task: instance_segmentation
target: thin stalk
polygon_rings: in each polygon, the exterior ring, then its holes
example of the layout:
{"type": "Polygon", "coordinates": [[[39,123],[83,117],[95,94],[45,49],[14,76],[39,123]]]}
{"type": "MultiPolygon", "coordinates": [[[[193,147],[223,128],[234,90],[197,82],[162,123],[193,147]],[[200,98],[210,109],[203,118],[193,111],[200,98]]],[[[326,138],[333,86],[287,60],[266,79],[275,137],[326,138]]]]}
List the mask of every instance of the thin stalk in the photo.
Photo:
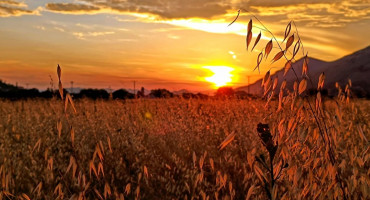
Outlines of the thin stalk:
{"type": "Polygon", "coordinates": [[[270,155],[270,168],[271,182],[271,191],[273,188],[275,183],[274,174],[274,170],[273,159],[270,155]]]}
{"type": "MultiPolygon", "coordinates": [[[[317,116],[312,108],[311,104],[307,97],[305,98],[304,98],[307,102],[310,108],[310,110],[312,114],[314,117],[319,129],[320,133],[321,136],[324,142],[324,144],[326,144],[324,135],[324,131],[321,128],[321,124],[319,123],[318,116],[317,116]]],[[[253,16],[263,27],[268,33],[270,33],[273,38],[277,44],[281,51],[283,51],[278,41],[272,32],[257,18],[254,14],[243,8],[241,10],[245,11],[253,16]]],[[[332,165],[334,165],[336,161],[335,160],[334,154],[331,146],[329,136],[327,132],[327,129],[325,129],[325,135],[326,135],[328,139],[329,149],[329,157],[332,165]]],[[[344,200],[348,199],[347,198],[346,195],[341,178],[339,176],[338,171],[336,177],[338,183],[339,183],[343,194],[344,200]]],[[[304,56],[304,47],[297,30],[296,24],[295,24],[293,20],[294,27],[295,25],[297,35],[302,46],[302,51],[304,56]]],[[[295,68],[291,68],[294,73],[295,76],[297,81],[299,81],[299,79],[295,70],[293,69],[295,68]]],[[[284,55],[284,56],[286,60],[289,60],[286,56],[285,52],[284,55]]],[[[313,85],[312,80],[308,77],[311,82],[312,86],[313,85]]],[[[323,121],[325,121],[324,118],[323,121]]]]}

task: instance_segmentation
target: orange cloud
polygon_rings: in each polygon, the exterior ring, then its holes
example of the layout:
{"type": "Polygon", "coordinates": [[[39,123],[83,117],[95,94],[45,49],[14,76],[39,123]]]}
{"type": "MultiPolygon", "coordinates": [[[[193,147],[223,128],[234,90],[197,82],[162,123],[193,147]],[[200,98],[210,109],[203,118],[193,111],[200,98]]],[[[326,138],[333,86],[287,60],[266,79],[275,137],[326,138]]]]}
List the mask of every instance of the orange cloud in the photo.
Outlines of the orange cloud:
{"type": "Polygon", "coordinates": [[[248,9],[254,12],[270,21],[276,19],[281,15],[280,21],[284,21],[293,20],[307,26],[322,27],[343,27],[349,23],[369,19],[370,16],[369,1],[346,0],[342,1],[333,0],[311,1],[307,2],[307,1],[270,1],[251,1],[248,9]]]}
{"type": "Polygon", "coordinates": [[[35,14],[39,14],[39,11],[37,10],[28,10],[26,4],[22,2],[18,2],[13,0],[0,0],[0,17],[4,17],[17,16],[26,15],[26,14],[30,15],[35,14]]]}

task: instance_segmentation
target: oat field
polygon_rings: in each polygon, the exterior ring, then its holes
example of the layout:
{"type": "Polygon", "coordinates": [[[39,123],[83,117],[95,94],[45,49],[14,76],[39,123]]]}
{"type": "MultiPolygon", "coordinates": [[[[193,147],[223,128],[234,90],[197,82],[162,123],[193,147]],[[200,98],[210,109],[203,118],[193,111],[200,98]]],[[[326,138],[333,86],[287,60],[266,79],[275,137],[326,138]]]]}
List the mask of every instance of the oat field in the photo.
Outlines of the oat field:
{"type": "Polygon", "coordinates": [[[126,101],[104,101],[80,100],[74,102],[76,114],[70,105],[65,112],[65,105],[60,99],[46,100],[0,101],[0,199],[268,199],[266,184],[270,180],[268,168],[264,167],[262,160],[267,159],[267,152],[256,130],[258,122],[269,124],[273,139],[278,145],[275,158],[272,163],[275,167],[274,178],[276,182],[273,188],[269,188],[273,199],[343,199],[341,187],[336,177],[339,173],[348,199],[370,199],[369,187],[370,183],[369,125],[370,101],[354,99],[347,103],[329,99],[323,102],[323,117],[333,151],[336,163],[331,165],[327,147],[320,135],[320,131],[314,117],[307,110],[307,104],[303,101],[296,101],[293,106],[287,104],[284,112],[276,112],[277,102],[272,101],[267,108],[263,100],[213,100],[175,99],[141,99],[126,101]]]}

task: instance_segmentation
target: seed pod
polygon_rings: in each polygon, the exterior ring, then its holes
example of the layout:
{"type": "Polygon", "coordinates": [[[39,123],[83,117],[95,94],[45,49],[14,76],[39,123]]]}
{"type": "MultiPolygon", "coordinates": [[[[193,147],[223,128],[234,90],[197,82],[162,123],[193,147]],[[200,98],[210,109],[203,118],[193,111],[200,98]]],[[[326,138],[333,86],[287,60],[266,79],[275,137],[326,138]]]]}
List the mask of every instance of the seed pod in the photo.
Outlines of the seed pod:
{"type": "Polygon", "coordinates": [[[294,40],[294,34],[291,36],[290,36],[286,44],[286,51],[287,51],[289,47],[293,44],[294,40]]]}
{"type": "Polygon", "coordinates": [[[272,40],[272,38],[267,44],[265,48],[265,57],[267,58],[272,49],[273,45],[272,40]]]}
{"type": "Polygon", "coordinates": [[[307,81],[304,77],[304,79],[302,79],[299,85],[299,88],[298,93],[301,94],[306,90],[307,85],[307,81]]]}
{"type": "Polygon", "coordinates": [[[246,42],[247,50],[248,50],[249,45],[251,41],[253,35],[251,31],[249,31],[246,38],[246,42]]]}
{"type": "Polygon", "coordinates": [[[258,56],[257,61],[257,65],[254,69],[253,71],[255,71],[258,67],[258,71],[260,71],[259,66],[261,62],[263,57],[263,53],[261,52],[258,56]]]}
{"type": "Polygon", "coordinates": [[[283,91],[281,90],[285,89],[287,82],[288,81],[284,80],[281,85],[280,90],[283,91]]]}
{"type": "Polygon", "coordinates": [[[298,84],[296,80],[293,85],[294,92],[298,93],[296,92],[298,92],[298,84]]]}
{"type": "Polygon", "coordinates": [[[307,55],[306,55],[303,62],[302,71],[302,76],[305,74],[307,74],[308,68],[308,64],[309,60],[307,55]]]}
{"type": "Polygon", "coordinates": [[[285,76],[291,67],[292,65],[292,61],[290,60],[288,60],[285,65],[284,70],[284,76],[285,76]]]}
{"type": "Polygon", "coordinates": [[[272,62],[276,62],[277,61],[284,55],[284,51],[280,51],[280,52],[276,54],[272,60],[272,62]]]}
{"type": "Polygon", "coordinates": [[[58,63],[57,69],[57,73],[59,81],[61,81],[61,69],[58,63]]]}
{"type": "Polygon", "coordinates": [[[278,79],[277,75],[274,79],[273,88],[273,90],[275,90],[277,86],[278,82],[278,79]]]}
{"type": "Polygon", "coordinates": [[[252,31],[252,27],[253,23],[251,18],[248,24],[248,32],[251,32],[252,31]]]}
{"type": "Polygon", "coordinates": [[[322,75],[319,76],[318,86],[317,89],[319,90],[323,88],[324,84],[325,76],[324,72],[320,74],[322,75]]]}
{"type": "Polygon", "coordinates": [[[268,71],[265,75],[262,81],[262,85],[260,86],[264,86],[264,85],[267,81],[268,80],[269,80],[270,75],[270,71],[268,71]]]}
{"type": "Polygon", "coordinates": [[[253,51],[253,50],[258,43],[261,37],[261,32],[260,32],[256,39],[256,40],[253,47],[252,47],[251,51],[253,51]]]}
{"type": "Polygon", "coordinates": [[[300,40],[298,40],[295,45],[293,51],[293,59],[295,57],[298,52],[300,48],[300,40]]]}
{"type": "Polygon", "coordinates": [[[283,41],[285,41],[285,40],[289,34],[291,29],[291,23],[290,21],[285,30],[284,38],[283,41]]]}

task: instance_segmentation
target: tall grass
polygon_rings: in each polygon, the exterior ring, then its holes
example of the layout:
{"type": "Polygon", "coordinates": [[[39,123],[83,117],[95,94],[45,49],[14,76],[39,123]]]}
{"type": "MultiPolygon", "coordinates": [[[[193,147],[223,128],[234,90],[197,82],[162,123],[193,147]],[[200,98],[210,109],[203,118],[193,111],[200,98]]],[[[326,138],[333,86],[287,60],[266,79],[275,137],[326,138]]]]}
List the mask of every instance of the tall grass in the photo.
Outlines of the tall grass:
{"type": "MultiPolygon", "coordinates": [[[[265,107],[269,110],[274,109],[268,105],[275,95],[277,90],[278,104],[276,112],[272,112],[268,116],[282,112],[296,111],[297,113],[304,112],[310,114],[316,124],[320,136],[323,143],[323,150],[330,163],[332,168],[332,172],[335,176],[335,181],[341,190],[341,197],[346,200],[349,196],[348,186],[341,176],[342,172],[338,167],[338,153],[336,150],[336,145],[333,140],[335,136],[326,121],[330,121],[328,114],[323,106],[321,91],[324,88],[325,76],[323,72],[318,79],[317,88],[317,94],[315,100],[316,106],[314,107],[309,97],[305,92],[309,82],[312,88],[316,88],[310,76],[308,75],[309,61],[308,53],[304,51],[304,46],[299,34],[297,27],[294,21],[290,21],[286,27],[283,40],[279,42],[274,34],[255,16],[245,9],[240,9],[236,17],[230,25],[237,21],[241,11],[248,12],[260,25],[255,27],[261,30],[255,40],[252,51],[261,39],[262,31],[272,38],[260,52],[257,58],[257,64],[254,69],[260,71],[260,66],[264,57],[267,59],[274,45],[277,46],[278,51],[270,62],[273,63],[285,57],[286,62],[284,68],[284,78],[288,71],[292,70],[296,79],[293,86],[293,92],[286,90],[286,80],[281,81],[280,89],[277,88],[279,80],[277,75],[273,78],[270,74],[270,69],[265,75],[262,81],[263,92],[263,96],[267,98],[267,102],[265,107]],[[302,74],[300,78],[291,64],[296,61],[296,56],[301,50],[303,58],[302,74]],[[302,102],[296,107],[296,100],[300,100],[302,102]],[[296,42],[292,51],[288,49],[296,42]],[[294,30],[290,36],[293,24],[294,30]],[[288,108],[287,104],[290,104],[290,109],[288,108]],[[283,46],[285,41],[285,49],[283,46]],[[295,42],[295,37],[298,38],[295,42]]],[[[267,195],[269,199],[276,199],[278,195],[275,183],[280,176],[287,163],[283,159],[277,176],[275,179],[274,166],[274,157],[280,142],[276,137],[271,135],[268,124],[259,124],[257,130],[264,146],[268,152],[270,159],[268,164],[262,156],[255,158],[267,171],[271,179],[261,178],[261,185],[264,185],[267,195]]],[[[348,80],[344,94],[337,83],[336,86],[339,90],[338,95],[339,102],[344,102],[349,103],[351,95],[351,80],[348,80]]],[[[247,30],[246,45],[247,51],[253,37],[252,30],[254,20],[250,19],[247,30]]],[[[295,115],[281,119],[282,121],[289,120],[294,120],[295,115]]],[[[227,139],[223,142],[231,143],[227,139]]]]}
{"type": "MultiPolygon", "coordinates": [[[[329,160],[314,119],[309,113],[298,110],[282,112],[265,119],[267,112],[264,108],[265,102],[257,100],[189,100],[173,99],[145,100],[132,101],[94,101],[84,100],[76,102],[77,114],[69,116],[69,125],[64,118],[64,108],[56,100],[0,101],[0,117],[0,158],[1,198],[6,199],[24,198],[23,193],[32,199],[63,199],[67,198],[106,199],[124,198],[129,199],[208,199],[243,199],[247,196],[251,199],[265,199],[266,195],[260,179],[264,177],[261,167],[254,162],[254,157],[265,153],[255,130],[257,122],[262,121],[270,124],[270,130],[279,142],[279,147],[275,155],[290,164],[275,185],[280,199],[341,199],[340,189],[335,180],[335,170],[341,170],[342,179],[348,184],[348,192],[351,199],[369,199],[369,155],[368,150],[369,126],[367,120],[369,118],[370,102],[359,100],[355,103],[339,105],[332,101],[322,102],[326,108],[327,122],[332,134],[332,141],[336,148],[338,165],[332,166],[329,160]],[[231,133],[235,133],[235,140],[219,152],[219,144],[231,133]],[[58,137],[57,123],[60,119],[62,123],[61,135],[58,137]],[[74,144],[71,142],[70,126],[74,129],[74,144]]],[[[277,101],[271,104],[277,106],[277,101]]]]}

